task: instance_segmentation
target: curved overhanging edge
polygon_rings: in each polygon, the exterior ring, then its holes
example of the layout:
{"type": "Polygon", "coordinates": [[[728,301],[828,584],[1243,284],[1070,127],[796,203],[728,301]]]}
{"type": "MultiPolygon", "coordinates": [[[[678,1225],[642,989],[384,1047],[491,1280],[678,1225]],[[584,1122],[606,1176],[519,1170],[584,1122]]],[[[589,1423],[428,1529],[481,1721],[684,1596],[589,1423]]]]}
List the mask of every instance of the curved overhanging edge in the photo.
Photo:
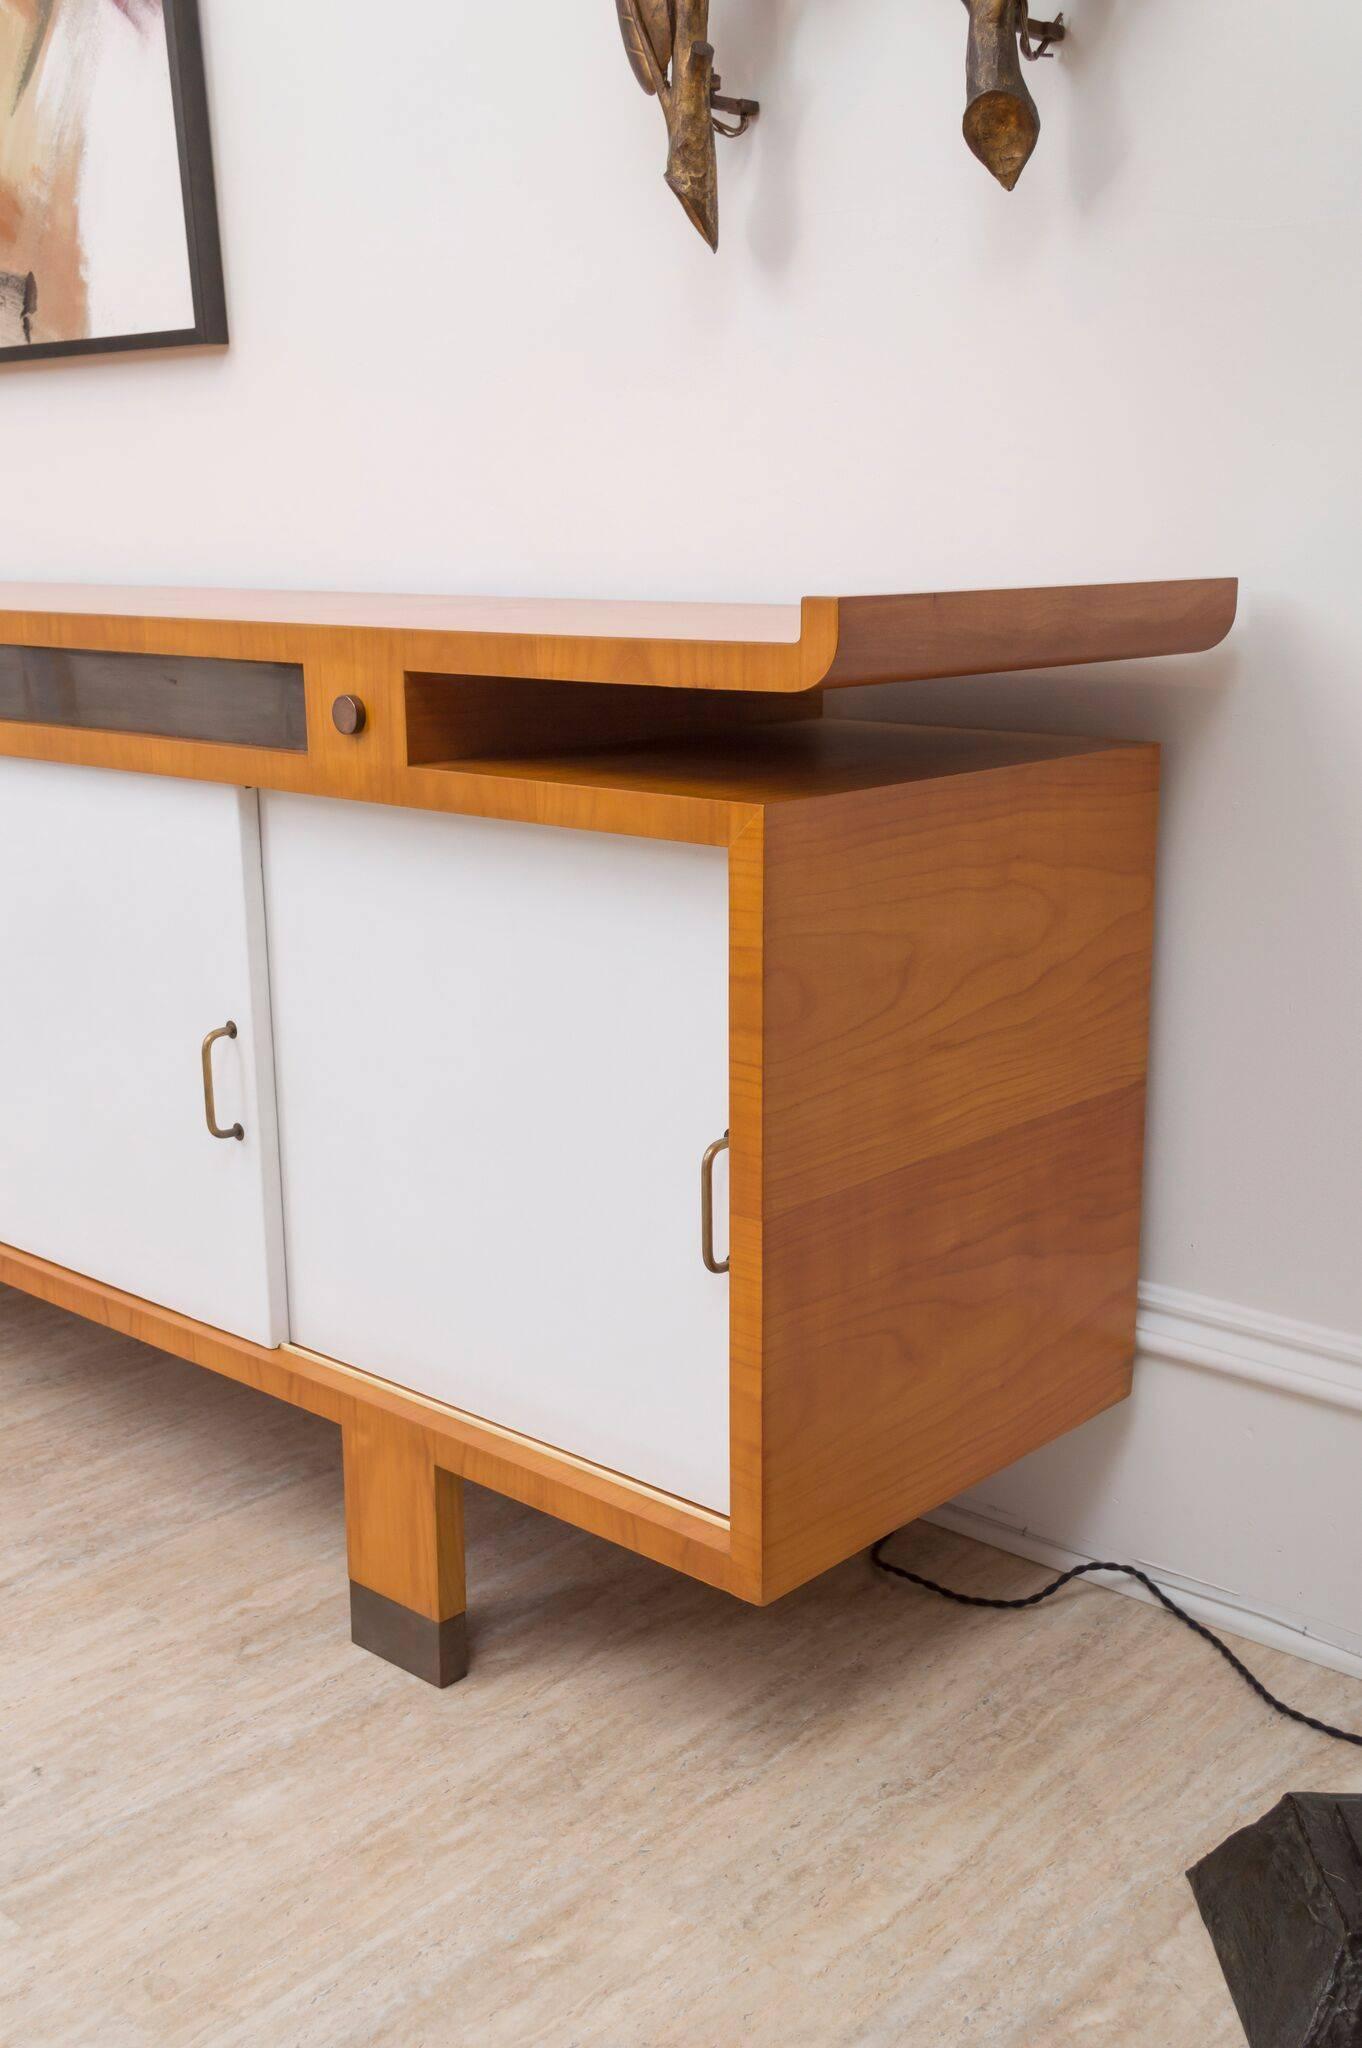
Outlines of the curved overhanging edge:
{"type": "Polygon", "coordinates": [[[491,631],[305,621],[8,609],[0,588],[0,643],[185,657],[199,656],[304,661],[333,658],[343,641],[357,657],[415,672],[727,692],[798,694],[825,688],[953,677],[1205,652],[1226,638],[1236,616],[1238,584],[1234,577],[1172,581],[802,599],[797,640],[747,640],[491,631]]]}
{"type": "Polygon", "coordinates": [[[853,597],[831,600],[838,620],[834,657],[816,680],[822,687],[848,687],[894,681],[920,681],[1206,652],[1227,637],[1237,614],[1238,578],[1222,577],[1091,585],[1034,586],[1006,589],[853,597]]]}

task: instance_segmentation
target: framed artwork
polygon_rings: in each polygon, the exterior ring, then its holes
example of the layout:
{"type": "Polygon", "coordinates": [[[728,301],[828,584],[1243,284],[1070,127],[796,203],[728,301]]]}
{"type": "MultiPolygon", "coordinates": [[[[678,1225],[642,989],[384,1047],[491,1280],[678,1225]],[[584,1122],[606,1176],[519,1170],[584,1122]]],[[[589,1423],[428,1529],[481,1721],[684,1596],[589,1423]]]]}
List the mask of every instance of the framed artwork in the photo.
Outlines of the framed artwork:
{"type": "Polygon", "coordinates": [[[0,0],[0,361],[226,342],[227,328],[197,0],[0,0]]]}

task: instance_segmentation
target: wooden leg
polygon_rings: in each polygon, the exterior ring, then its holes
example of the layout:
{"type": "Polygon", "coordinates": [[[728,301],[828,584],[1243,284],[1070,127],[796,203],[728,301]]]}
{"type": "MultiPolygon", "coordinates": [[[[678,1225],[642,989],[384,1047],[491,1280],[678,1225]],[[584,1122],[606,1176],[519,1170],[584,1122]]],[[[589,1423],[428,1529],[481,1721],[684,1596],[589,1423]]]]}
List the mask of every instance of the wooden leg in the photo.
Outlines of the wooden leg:
{"type": "Polygon", "coordinates": [[[468,1665],[461,1479],[436,1466],[431,1433],[357,1402],[343,1421],[345,1495],[353,1641],[433,1685],[443,1687],[464,1676],[468,1665]]]}

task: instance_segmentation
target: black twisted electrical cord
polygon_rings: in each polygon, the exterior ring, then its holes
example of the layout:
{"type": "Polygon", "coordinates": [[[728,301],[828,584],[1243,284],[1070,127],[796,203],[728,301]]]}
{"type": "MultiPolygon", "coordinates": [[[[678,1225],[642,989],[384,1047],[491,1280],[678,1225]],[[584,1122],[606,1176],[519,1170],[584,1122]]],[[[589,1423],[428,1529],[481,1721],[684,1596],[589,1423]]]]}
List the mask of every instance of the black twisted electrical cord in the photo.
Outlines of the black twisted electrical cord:
{"type": "Polygon", "coordinates": [[[1108,1562],[1089,1562],[1072,1567],[1035,1593],[1016,1599],[985,1598],[953,1590],[886,1560],[882,1554],[891,1537],[874,1544],[869,1556],[878,1569],[958,1604],[1000,1610],[1022,1610],[1045,1601],[1071,1581],[1092,1572],[1121,1573],[1139,1582],[1159,1604],[1219,1652],[1250,1689],[1276,1713],[1337,1741],[1362,1748],[1362,1735],[1333,1726],[1290,1706],[1274,1696],[1217,1635],[1179,1607],[1146,1573],[1130,1565],[1108,1562]]]}

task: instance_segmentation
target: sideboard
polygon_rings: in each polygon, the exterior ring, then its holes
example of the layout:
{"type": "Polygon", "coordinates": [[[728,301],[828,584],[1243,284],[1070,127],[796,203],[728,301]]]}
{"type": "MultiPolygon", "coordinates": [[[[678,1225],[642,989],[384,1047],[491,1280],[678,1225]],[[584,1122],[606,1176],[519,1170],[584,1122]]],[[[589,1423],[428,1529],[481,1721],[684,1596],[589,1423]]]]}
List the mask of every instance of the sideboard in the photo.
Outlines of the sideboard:
{"type": "Polygon", "coordinates": [[[799,609],[0,586],[0,1280],[340,1423],[354,1640],[439,1685],[467,1667],[461,1480],[484,1484],[755,1603],[769,1602],[1128,1393],[1137,1272],[1158,772],[1155,747],[833,717],[830,694],[848,685],[1197,652],[1229,631],[1237,586],[1207,581],[804,601],[799,609]]]}

